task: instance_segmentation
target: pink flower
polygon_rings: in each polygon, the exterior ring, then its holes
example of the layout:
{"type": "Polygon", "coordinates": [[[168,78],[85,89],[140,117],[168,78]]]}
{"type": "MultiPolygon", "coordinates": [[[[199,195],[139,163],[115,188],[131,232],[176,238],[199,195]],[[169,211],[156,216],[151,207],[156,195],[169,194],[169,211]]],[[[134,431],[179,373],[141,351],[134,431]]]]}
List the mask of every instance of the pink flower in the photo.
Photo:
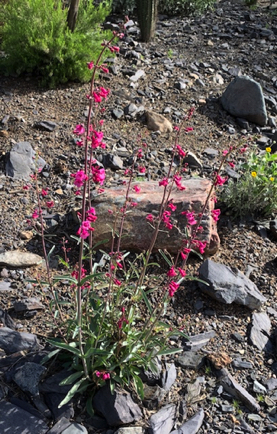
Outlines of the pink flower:
{"type": "Polygon", "coordinates": [[[27,185],[29,184],[23,186],[23,190],[27,190],[26,191],[30,189],[31,187],[31,185],[27,185]]]}
{"type": "Polygon", "coordinates": [[[143,157],[143,153],[142,149],[139,149],[137,154],[137,158],[139,159],[143,157]]]}
{"type": "Polygon", "coordinates": [[[110,90],[108,89],[106,89],[102,87],[101,88],[100,86],[99,93],[102,98],[107,98],[110,92],[110,90]]]}
{"type": "Polygon", "coordinates": [[[211,211],[212,217],[215,222],[219,220],[219,216],[221,212],[220,209],[215,209],[211,211]]]}
{"type": "Polygon", "coordinates": [[[140,193],[141,189],[138,185],[136,185],[132,188],[134,189],[136,193],[140,193]]]}
{"type": "Polygon", "coordinates": [[[83,221],[81,224],[81,225],[77,232],[77,235],[81,237],[79,238],[86,239],[89,235],[89,231],[90,231],[94,230],[92,229],[89,221],[83,221]]]}
{"type": "Polygon", "coordinates": [[[99,125],[102,126],[103,126],[104,122],[103,118],[102,120],[99,120],[99,125]]]}
{"type": "Polygon", "coordinates": [[[76,144],[78,147],[82,147],[84,143],[82,139],[80,140],[76,140],[76,144]]]}
{"type": "Polygon", "coordinates": [[[102,100],[101,96],[96,92],[93,92],[93,98],[95,103],[100,103],[102,100]]]}
{"type": "Polygon", "coordinates": [[[193,130],[193,128],[191,127],[186,127],[185,130],[186,133],[194,131],[193,130]]]}
{"type": "Polygon", "coordinates": [[[75,185],[79,188],[83,186],[84,182],[87,181],[88,177],[85,174],[83,170],[80,170],[75,174],[70,175],[75,178],[74,185],[75,185]]]}
{"type": "Polygon", "coordinates": [[[178,155],[181,157],[185,157],[186,155],[186,151],[185,153],[179,145],[176,145],[177,151],[178,151],[178,155]]]}
{"type": "Polygon", "coordinates": [[[96,167],[92,166],[91,169],[93,182],[97,184],[98,183],[101,185],[103,185],[105,178],[105,170],[104,168],[96,167]]]}
{"type": "Polygon", "coordinates": [[[173,280],[172,283],[171,281],[169,285],[168,292],[170,297],[173,297],[174,293],[178,290],[179,286],[180,285],[175,282],[173,280]]]}
{"type": "Polygon", "coordinates": [[[214,185],[215,186],[219,185],[220,186],[222,185],[226,182],[228,178],[226,177],[227,178],[222,178],[221,176],[217,174],[216,177],[216,179],[214,185]]]}
{"type": "Polygon", "coordinates": [[[114,284],[117,286],[121,286],[121,284],[122,284],[120,280],[115,278],[114,280],[114,284]]]}
{"type": "Polygon", "coordinates": [[[173,212],[177,209],[177,205],[176,207],[172,202],[169,202],[168,205],[168,206],[173,212]]]}
{"type": "Polygon", "coordinates": [[[41,191],[41,195],[44,197],[46,197],[48,193],[48,189],[44,190],[43,188],[41,191]]]}
{"type": "Polygon", "coordinates": [[[184,277],[186,276],[186,271],[184,269],[180,268],[178,268],[178,270],[181,276],[184,277]]]}
{"type": "Polygon", "coordinates": [[[194,240],[193,243],[194,245],[198,247],[200,253],[203,254],[204,254],[207,242],[206,244],[206,242],[202,242],[198,240],[194,240]]]}
{"type": "Polygon", "coordinates": [[[90,62],[89,63],[88,61],[87,66],[89,70],[93,69],[94,65],[93,61],[90,62]]]}
{"type": "Polygon", "coordinates": [[[168,178],[165,178],[159,182],[159,186],[163,186],[166,187],[167,186],[169,182],[168,183],[168,178]]]}
{"type": "Polygon", "coordinates": [[[174,267],[172,266],[168,272],[167,271],[167,276],[170,277],[175,277],[177,274],[174,267]]]}
{"type": "Polygon", "coordinates": [[[178,126],[174,126],[174,130],[178,132],[180,129],[178,126]]]}
{"type": "Polygon", "coordinates": [[[188,225],[194,226],[193,225],[197,224],[197,222],[194,217],[194,212],[191,212],[185,211],[180,214],[186,215],[188,225]]]}
{"type": "Polygon", "coordinates": [[[46,201],[46,205],[48,209],[50,209],[54,207],[54,201],[52,200],[50,201],[46,201]]]}
{"type": "Polygon", "coordinates": [[[141,166],[140,165],[138,169],[140,173],[145,173],[146,169],[145,167],[141,166]]]}
{"type": "Polygon", "coordinates": [[[91,222],[95,222],[97,219],[95,208],[91,207],[87,212],[87,220],[91,222]]]}
{"type": "Polygon", "coordinates": [[[223,150],[222,153],[223,156],[226,156],[228,154],[228,150],[223,150]]]}
{"type": "Polygon", "coordinates": [[[39,217],[39,213],[37,209],[33,212],[32,217],[33,219],[37,219],[39,217]]]}
{"type": "Polygon", "coordinates": [[[109,73],[109,69],[106,67],[102,65],[101,68],[102,72],[107,73],[109,73]]]}
{"type": "Polygon", "coordinates": [[[174,181],[178,189],[181,190],[181,191],[186,189],[185,187],[181,185],[182,177],[177,175],[176,173],[173,178],[174,181]]]}
{"type": "Polygon", "coordinates": [[[133,200],[130,204],[131,207],[135,207],[139,204],[137,202],[133,202],[133,200]]]}
{"type": "Polygon", "coordinates": [[[82,124],[78,124],[75,128],[73,132],[73,133],[77,135],[81,135],[85,133],[85,129],[83,125],[82,124]]]}
{"type": "Polygon", "coordinates": [[[110,379],[110,373],[107,372],[102,374],[102,378],[104,381],[110,379]]]}
{"type": "Polygon", "coordinates": [[[91,143],[92,141],[92,148],[95,149],[101,146],[103,137],[103,132],[98,132],[94,130],[92,132],[91,143]]]}
{"type": "Polygon", "coordinates": [[[235,164],[232,162],[228,162],[228,163],[231,168],[235,168],[235,164]]]}
{"type": "Polygon", "coordinates": [[[151,222],[155,221],[154,220],[154,216],[152,214],[148,214],[146,217],[146,221],[147,220],[151,222]]]}

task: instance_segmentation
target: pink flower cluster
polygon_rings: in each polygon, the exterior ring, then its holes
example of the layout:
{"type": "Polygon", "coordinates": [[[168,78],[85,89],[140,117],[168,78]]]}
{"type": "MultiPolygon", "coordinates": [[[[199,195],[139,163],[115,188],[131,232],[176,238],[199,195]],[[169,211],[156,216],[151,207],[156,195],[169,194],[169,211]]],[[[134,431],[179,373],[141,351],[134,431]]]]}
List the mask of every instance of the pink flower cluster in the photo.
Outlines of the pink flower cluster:
{"type": "Polygon", "coordinates": [[[182,213],[181,211],[181,214],[186,216],[187,222],[188,225],[192,226],[198,223],[197,222],[195,219],[195,215],[193,211],[191,212],[187,211],[183,211],[182,213]]]}
{"type": "Polygon", "coordinates": [[[105,169],[98,166],[93,166],[91,167],[92,179],[95,184],[98,184],[103,185],[103,184],[105,180],[105,169]]]}
{"type": "Polygon", "coordinates": [[[88,180],[88,176],[85,174],[83,170],[79,170],[76,174],[71,174],[71,177],[75,178],[74,185],[78,187],[78,188],[82,187],[85,182],[86,181],[88,180]]]}
{"type": "Polygon", "coordinates": [[[178,289],[180,285],[173,281],[169,283],[168,292],[169,296],[172,297],[174,296],[174,294],[178,289]]]}
{"type": "Polygon", "coordinates": [[[90,231],[94,231],[94,229],[91,225],[90,221],[87,220],[82,222],[80,227],[77,232],[77,235],[81,237],[79,238],[86,239],[89,235],[90,231]]]}
{"type": "Polygon", "coordinates": [[[105,381],[106,380],[110,379],[110,373],[109,373],[105,371],[96,371],[95,374],[98,378],[100,378],[105,381]]]}
{"type": "Polygon", "coordinates": [[[215,222],[219,220],[219,216],[221,212],[220,209],[215,209],[211,211],[212,217],[215,222]]]}
{"type": "Polygon", "coordinates": [[[92,95],[95,103],[101,103],[102,99],[106,99],[108,96],[110,92],[110,90],[108,89],[103,88],[105,87],[101,87],[96,89],[95,89],[92,95]]]}

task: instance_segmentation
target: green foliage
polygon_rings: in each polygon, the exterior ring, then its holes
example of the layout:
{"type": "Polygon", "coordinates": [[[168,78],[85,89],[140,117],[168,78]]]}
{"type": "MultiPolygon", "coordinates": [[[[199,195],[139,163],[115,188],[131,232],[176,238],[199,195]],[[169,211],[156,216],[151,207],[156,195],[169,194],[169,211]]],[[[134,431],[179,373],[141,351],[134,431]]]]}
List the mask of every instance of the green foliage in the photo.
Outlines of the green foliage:
{"type": "Polygon", "coordinates": [[[131,13],[134,11],[136,4],[136,0],[113,0],[112,4],[112,8],[113,12],[122,14],[122,12],[125,13],[131,13]]]}
{"type": "MultiPolygon", "coordinates": [[[[110,381],[112,391],[117,383],[123,387],[127,385],[134,388],[139,397],[143,399],[143,384],[139,375],[142,369],[148,369],[154,372],[156,368],[154,361],[156,356],[172,354],[183,351],[181,348],[168,348],[168,342],[171,335],[187,336],[179,330],[174,330],[170,325],[159,320],[159,317],[165,314],[165,307],[168,301],[168,294],[166,290],[161,300],[159,309],[151,303],[151,291],[137,283],[140,275],[139,270],[139,264],[145,262],[145,258],[142,254],[132,262],[126,261],[126,271],[119,270],[122,274],[122,283],[119,287],[116,283],[108,281],[105,273],[97,272],[97,265],[94,269],[94,273],[81,280],[80,285],[87,287],[82,291],[83,306],[82,319],[82,349],[78,344],[77,340],[78,332],[77,318],[74,303],[68,313],[71,319],[67,323],[66,335],[70,344],[57,339],[51,339],[49,342],[67,355],[67,361],[76,372],[70,375],[62,384],[74,384],[61,404],[60,407],[70,400],[75,393],[80,392],[80,388],[87,391],[90,398],[94,391],[106,383],[105,374],[110,381]],[[84,360],[88,370],[86,376],[83,365],[84,360]]],[[[67,280],[77,285],[77,280],[69,276],[56,276],[53,281],[67,280]]],[[[47,356],[44,362],[57,355],[57,349],[47,356]]]]}
{"type": "Polygon", "coordinates": [[[214,4],[216,0],[159,0],[158,8],[160,13],[171,15],[183,14],[186,15],[198,13],[202,13],[214,4]]]}
{"type": "Polygon", "coordinates": [[[247,217],[268,216],[277,211],[277,154],[271,154],[271,148],[266,148],[265,152],[261,153],[256,149],[250,152],[246,157],[246,161],[241,163],[237,169],[241,176],[238,181],[231,180],[224,187],[220,196],[220,199],[233,216],[238,217],[247,217]]]}
{"type": "Polygon", "coordinates": [[[109,38],[109,34],[104,34],[101,30],[100,25],[110,11],[110,1],[103,2],[97,7],[91,2],[81,2],[75,31],[71,33],[67,27],[67,9],[60,0],[10,0],[5,4],[0,4],[0,19],[4,24],[2,30],[2,49],[5,54],[0,63],[1,69],[6,74],[36,73],[41,79],[41,84],[53,87],[60,83],[64,83],[71,80],[88,81],[92,73],[84,66],[91,60],[95,61],[101,50],[101,43],[104,38],[109,38]]]}

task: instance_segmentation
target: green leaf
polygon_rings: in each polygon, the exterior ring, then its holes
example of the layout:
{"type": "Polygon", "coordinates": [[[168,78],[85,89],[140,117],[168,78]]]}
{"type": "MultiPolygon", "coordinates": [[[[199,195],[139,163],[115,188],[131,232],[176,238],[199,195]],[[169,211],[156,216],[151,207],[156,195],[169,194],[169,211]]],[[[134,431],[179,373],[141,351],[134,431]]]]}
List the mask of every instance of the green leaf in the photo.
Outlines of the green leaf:
{"type": "Polygon", "coordinates": [[[42,359],[40,363],[43,364],[47,362],[49,360],[54,356],[60,352],[60,349],[55,349],[57,350],[54,350],[49,353],[42,359]]]}
{"type": "Polygon", "coordinates": [[[72,374],[68,377],[60,382],[59,385],[63,386],[64,385],[69,385],[76,381],[76,380],[82,376],[83,376],[84,372],[82,371],[78,372],[76,372],[72,374]]]}
{"type": "Polygon", "coordinates": [[[170,349],[160,350],[157,354],[156,352],[155,356],[169,355],[181,352],[183,352],[183,348],[172,348],[174,349],[170,349]]]}
{"type": "Polygon", "coordinates": [[[76,286],[78,283],[78,281],[70,275],[64,275],[62,276],[55,276],[53,277],[53,281],[57,281],[66,280],[75,284],[76,286]]]}
{"type": "Polygon", "coordinates": [[[134,374],[133,375],[133,380],[136,391],[141,400],[145,399],[144,398],[144,394],[143,383],[141,379],[138,375],[134,374]]]}
{"type": "Polygon", "coordinates": [[[63,343],[65,342],[60,342],[53,340],[49,339],[48,342],[52,344],[52,345],[64,350],[68,351],[76,355],[81,358],[81,355],[80,350],[73,346],[73,345],[77,345],[75,343],[69,344],[63,343]]]}
{"type": "Polygon", "coordinates": [[[61,402],[58,407],[59,408],[60,408],[71,400],[74,395],[78,392],[78,390],[83,382],[86,381],[83,377],[81,380],[80,380],[76,383],[73,386],[69,391],[65,397],[61,402]]]}
{"type": "Polygon", "coordinates": [[[150,313],[151,315],[153,311],[153,310],[151,306],[147,297],[147,296],[142,288],[143,287],[138,288],[140,289],[142,296],[147,307],[150,313]]]}
{"type": "Polygon", "coordinates": [[[163,251],[163,250],[160,249],[158,250],[161,255],[165,261],[166,261],[170,268],[174,265],[173,264],[172,262],[163,251]]]}
{"type": "Polygon", "coordinates": [[[90,349],[86,352],[84,357],[87,358],[91,356],[92,355],[104,356],[108,356],[110,353],[110,351],[104,350],[97,348],[88,348],[90,349]]]}
{"type": "Polygon", "coordinates": [[[50,260],[51,255],[53,252],[55,248],[55,246],[54,244],[47,255],[48,261],[50,260]]]}

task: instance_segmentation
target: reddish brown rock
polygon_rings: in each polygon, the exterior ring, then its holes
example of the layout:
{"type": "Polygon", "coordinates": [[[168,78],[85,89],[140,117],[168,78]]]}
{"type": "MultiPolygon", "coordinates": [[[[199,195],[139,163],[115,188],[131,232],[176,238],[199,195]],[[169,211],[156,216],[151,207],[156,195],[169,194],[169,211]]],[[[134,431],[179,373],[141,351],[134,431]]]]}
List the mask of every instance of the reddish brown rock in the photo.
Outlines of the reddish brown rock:
{"type": "MultiPolygon", "coordinates": [[[[157,182],[140,182],[136,184],[140,187],[140,192],[136,193],[133,188],[135,184],[133,183],[130,195],[131,202],[136,202],[138,206],[129,206],[124,226],[121,249],[128,250],[144,251],[148,249],[154,230],[150,223],[146,219],[147,214],[157,215],[164,191],[163,187],[159,186],[157,182]]],[[[194,211],[196,214],[201,212],[211,186],[211,182],[207,179],[193,178],[182,182],[186,189],[181,191],[174,187],[170,197],[177,208],[171,215],[174,225],[173,230],[168,230],[162,222],[154,250],[165,249],[172,253],[176,253],[180,247],[185,236],[186,217],[180,213],[183,211],[194,211]]],[[[92,205],[95,207],[98,218],[94,225],[95,229],[94,233],[94,243],[107,239],[111,242],[111,230],[114,226],[114,222],[117,214],[117,222],[115,226],[116,233],[119,229],[120,215],[120,210],[125,204],[126,185],[114,188],[106,189],[104,193],[94,198],[92,205]]],[[[220,242],[215,223],[209,212],[214,208],[214,200],[209,200],[208,206],[202,220],[203,231],[199,236],[199,240],[208,242],[205,254],[212,255],[218,250],[220,242]]]]}

